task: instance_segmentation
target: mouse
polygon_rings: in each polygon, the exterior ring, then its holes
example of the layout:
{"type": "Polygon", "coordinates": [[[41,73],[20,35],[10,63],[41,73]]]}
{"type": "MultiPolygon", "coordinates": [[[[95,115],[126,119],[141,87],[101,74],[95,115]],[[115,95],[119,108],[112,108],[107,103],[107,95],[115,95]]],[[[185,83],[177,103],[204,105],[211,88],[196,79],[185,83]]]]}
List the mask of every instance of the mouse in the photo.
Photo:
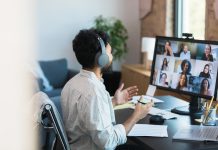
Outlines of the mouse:
{"type": "Polygon", "coordinates": [[[152,115],[154,116],[151,116],[149,120],[150,122],[150,124],[156,124],[160,125],[163,124],[165,119],[161,116],[157,115],[152,115]]]}

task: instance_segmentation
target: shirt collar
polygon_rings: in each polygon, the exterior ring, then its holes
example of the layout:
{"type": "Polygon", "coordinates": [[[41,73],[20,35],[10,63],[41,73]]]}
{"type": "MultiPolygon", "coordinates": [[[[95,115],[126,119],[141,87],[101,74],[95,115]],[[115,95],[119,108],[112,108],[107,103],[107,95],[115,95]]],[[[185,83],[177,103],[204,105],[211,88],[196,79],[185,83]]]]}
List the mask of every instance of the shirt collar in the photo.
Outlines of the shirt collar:
{"type": "Polygon", "coordinates": [[[103,78],[99,79],[99,77],[98,79],[94,72],[82,69],[81,68],[80,73],[81,75],[95,80],[98,80],[103,83],[104,82],[103,78]]]}

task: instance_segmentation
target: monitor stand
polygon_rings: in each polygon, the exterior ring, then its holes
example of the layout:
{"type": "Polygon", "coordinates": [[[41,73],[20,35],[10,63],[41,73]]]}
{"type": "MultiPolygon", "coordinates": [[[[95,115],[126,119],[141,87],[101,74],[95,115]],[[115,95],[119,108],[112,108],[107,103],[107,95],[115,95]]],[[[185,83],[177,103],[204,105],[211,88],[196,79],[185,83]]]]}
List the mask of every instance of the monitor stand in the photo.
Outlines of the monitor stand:
{"type": "Polygon", "coordinates": [[[202,115],[202,107],[201,98],[200,98],[196,96],[192,96],[191,99],[191,101],[188,106],[177,107],[171,110],[171,112],[176,113],[182,115],[195,115],[197,116],[202,115]]]}

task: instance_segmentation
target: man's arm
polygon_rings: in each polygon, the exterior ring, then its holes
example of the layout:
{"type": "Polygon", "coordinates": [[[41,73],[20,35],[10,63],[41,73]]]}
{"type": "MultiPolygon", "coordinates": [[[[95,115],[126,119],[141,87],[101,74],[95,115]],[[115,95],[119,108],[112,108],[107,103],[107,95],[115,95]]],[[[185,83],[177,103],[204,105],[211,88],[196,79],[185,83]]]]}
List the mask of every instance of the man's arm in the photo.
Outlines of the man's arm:
{"type": "Polygon", "coordinates": [[[108,104],[103,100],[101,99],[106,99],[109,97],[104,97],[105,95],[101,97],[99,97],[96,95],[92,96],[91,96],[84,98],[87,99],[79,102],[78,103],[78,110],[80,110],[79,117],[80,122],[83,127],[83,130],[87,136],[87,137],[92,139],[93,143],[94,143],[101,149],[116,149],[114,148],[118,145],[123,144],[127,141],[125,128],[124,126],[120,124],[114,125],[111,123],[116,120],[112,120],[111,114],[112,110],[112,106],[108,108],[108,104]]]}
{"type": "Polygon", "coordinates": [[[114,106],[126,103],[129,100],[134,96],[137,95],[138,90],[137,86],[132,86],[125,89],[123,89],[124,85],[124,83],[122,83],[118,89],[117,89],[113,98],[112,97],[112,102],[113,106],[114,106]]]}
{"type": "Polygon", "coordinates": [[[153,102],[149,102],[151,103],[147,103],[146,105],[139,103],[137,104],[133,113],[123,124],[125,128],[126,132],[126,135],[128,135],[128,134],[132,128],[138,121],[146,116],[150,110],[153,104],[153,102]]]}

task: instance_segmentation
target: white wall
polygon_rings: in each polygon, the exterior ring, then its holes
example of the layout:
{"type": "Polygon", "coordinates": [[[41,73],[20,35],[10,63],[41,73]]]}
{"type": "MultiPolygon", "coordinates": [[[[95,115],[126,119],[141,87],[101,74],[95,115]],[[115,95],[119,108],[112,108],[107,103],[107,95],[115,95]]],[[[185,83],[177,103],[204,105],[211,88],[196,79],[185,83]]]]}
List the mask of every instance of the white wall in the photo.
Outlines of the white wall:
{"type": "Polygon", "coordinates": [[[37,59],[40,60],[49,60],[56,59],[64,57],[68,59],[69,67],[77,70],[81,69],[74,55],[72,48],[72,40],[79,31],[80,30],[85,28],[89,28],[93,26],[93,21],[97,16],[102,15],[105,17],[115,17],[122,20],[128,31],[129,37],[127,45],[129,49],[129,51],[125,58],[125,63],[139,63],[140,55],[140,28],[139,11],[139,7],[138,0],[78,0],[38,0],[37,12],[38,18],[37,17],[38,35],[38,45],[37,50],[38,54],[37,59]]]}

